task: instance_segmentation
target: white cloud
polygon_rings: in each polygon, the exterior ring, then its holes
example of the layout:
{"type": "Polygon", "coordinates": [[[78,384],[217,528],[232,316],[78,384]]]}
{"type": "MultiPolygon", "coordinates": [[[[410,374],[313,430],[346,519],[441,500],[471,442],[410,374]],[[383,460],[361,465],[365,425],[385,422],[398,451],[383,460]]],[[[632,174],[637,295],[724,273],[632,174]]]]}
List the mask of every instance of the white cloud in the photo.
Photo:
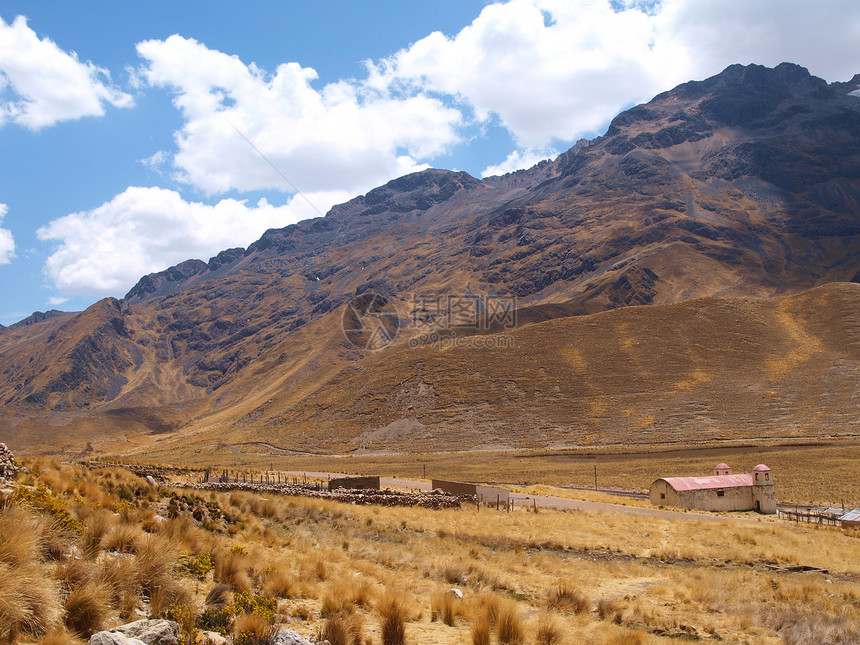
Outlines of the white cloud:
{"type": "MultiPolygon", "coordinates": [[[[122,295],[144,275],[191,258],[208,259],[226,248],[247,245],[259,238],[266,229],[283,226],[318,214],[301,196],[295,196],[285,205],[276,207],[263,200],[250,208],[244,201],[225,199],[214,205],[186,201],[175,191],[161,188],[131,187],[110,201],[92,210],[67,215],[52,221],[37,231],[38,238],[60,243],[44,265],[46,275],[62,295],[122,295]]],[[[325,209],[348,197],[343,193],[332,192],[307,195],[317,208],[325,209]]]]}
{"type": "MultiPolygon", "coordinates": [[[[0,265],[10,263],[15,254],[15,245],[12,233],[8,229],[0,228],[0,265]]],[[[7,205],[0,203],[0,225],[2,225],[3,220],[8,211],[7,205]]]]}
{"type": "Polygon", "coordinates": [[[482,171],[481,176],[486,177],[504,174],[531,167],[543,160],[554,158],[560,153],[552,149],[544,150],[536,150],[528,149],[526,150],[515,150],[508,155],[504,161],[496,165],[490,165],[482,171]]]}
{"type": "Polygon", "coordinates": [[[734,62],[774,65],[784,61],[799,63],[829,80],[845,80],[857,72],[856,46],[860,36],[860,6],[853,0],[809,4],[806,0],[698,0],[626,1],[612,6],[608,0],[513,0],[509,3],[488,5],[471,24],[452,37],[435,32],[385,60],[371,65],[370,84],[380,90],[405,85],[424,92],[436,92],[457,97],[482,122],[496,117],[523,149],[544,147],[555,141],[571,142],[602,129],[617,112],[680,83],[713,75],[734,62]]]}
{"type": "Polygon", "coordinates": [[[0,17],[0,89],[6,88],[5,93],[15,96],[12,100],[0,100],[0,126],[9,121],[33,130],[38,130],[61,121],[104,114],[104,104],[110,104],[119,107],[130,107],[133,103],[131,96],[112,87],[108,71],[89,62],[80,62],[74,52],[65,52],[47,37],[40,39],[28,25],[25,17],[19,16],[9,25],[0,17]]]}
{"type": "Polygon", "coordinates": [[[70,298],[61,296],[56,296],[52,297],[49,297],[47,302],[49,306],[54,307],[60,306],[64,304],[70,300],[70,298]]]}
{"type": "Polygon", "coordinates": [[[234,56],[213,50],[196,41],[175,35],[163,41],[152,40],[139,43],[136,50],[147,61],[137,74],[151,85],[169,88],[175,93],[174,102],[185,120],[182,128],[175,136],[178,148],[173,160],[178,172],[176,178],[209,194],[260,189],[293,190],[271,166],[270,162],[302,191],[343,190],[351,194],[365,191],[389,179],[425,167],[416,160],[436,157],[460,139],[456,130],[462,117],[459,111],[419,92],[405,97],[373,91],[357,82],[341,81],[316,89],[312,84],[317,72],[294,63],[281,64],[273,75],[234,56]]]}
{"type": "Polygon", "coordinates": [[[166,151],[160,150],[149,157],[139,160],[144,165],[152,169],[160,172],[162,167],[170,160],[170,155],[166,151]]]}

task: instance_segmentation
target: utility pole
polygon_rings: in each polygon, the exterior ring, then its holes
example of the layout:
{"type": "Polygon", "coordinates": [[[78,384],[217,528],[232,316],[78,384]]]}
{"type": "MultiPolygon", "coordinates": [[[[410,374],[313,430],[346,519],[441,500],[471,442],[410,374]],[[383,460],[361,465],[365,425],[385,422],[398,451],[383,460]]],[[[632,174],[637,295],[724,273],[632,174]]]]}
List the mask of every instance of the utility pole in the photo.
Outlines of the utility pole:
{"type": "Polygon", "coordinates": [[[597,477],[597,466],[595,463],[594,468],[594,486],[595,492],[598,488],[597,477]]]}

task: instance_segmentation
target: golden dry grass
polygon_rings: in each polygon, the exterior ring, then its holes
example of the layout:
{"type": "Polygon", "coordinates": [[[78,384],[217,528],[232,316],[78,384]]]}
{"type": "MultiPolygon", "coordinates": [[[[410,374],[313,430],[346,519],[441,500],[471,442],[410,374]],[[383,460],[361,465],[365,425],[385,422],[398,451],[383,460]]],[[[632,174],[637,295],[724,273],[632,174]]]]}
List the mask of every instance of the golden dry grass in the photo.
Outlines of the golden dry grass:
{"type": "Polygon", "coordinates": [[[57,520],[50,511],[17,503],[0,511],[0,593],[0,641],[55,642],[74,629],[83,637],[98,626],[155,615],[185,620],[186,631],[219,627],[246,644],[263,640],[273,625],[286,624],[304,634],[330,634],[330,642],[453,645],[464,643],[659,643],[668,638],[719,639],[735,643],[856,642],[860,613],[860,538],[833,528],[786,524],[746,513],[717,522],[696,519],[680,521],[588,511],[498,512],[492,509],[439,510],[348,505],[331,501],[270,495],[263,506],[250,494],[195,494],[168,490],[141,491],[125,514],[99,512],[122,486],[137,487],[139,479],[123,471],[109,474],[72,469],[75,486],[65,486],[50,475],[56,468],[32,468],[31,486],[51,481],[59,508],[84,523],[83,531],[63,537],[68,553],[87,544],[96,551],[77,560],[63,556],[57,561],[44,547],[46,530],[57,520]],[[782,573],[766,568],[770,564],[809,564],[829,569],[830,573],[782,573]],[[106,537],[131,529],[135,549],[117,554],[106,537]],[[192,567],[205,552],[215,562],[210,571],[192,567]],[[18,593],[19,585],[1,583],[29,579],[29,595],[18,593]],[[207,518],[194,519],[194,511],[206,507],[207,518]],[[461,601],[448,591],[454,585],[464,594],[461,601]]]}

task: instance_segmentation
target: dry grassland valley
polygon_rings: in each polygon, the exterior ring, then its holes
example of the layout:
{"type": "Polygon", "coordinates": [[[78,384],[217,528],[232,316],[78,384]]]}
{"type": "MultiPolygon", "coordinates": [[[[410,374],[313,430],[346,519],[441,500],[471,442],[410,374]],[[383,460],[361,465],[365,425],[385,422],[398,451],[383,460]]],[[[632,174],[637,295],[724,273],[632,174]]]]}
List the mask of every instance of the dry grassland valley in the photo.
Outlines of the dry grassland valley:
{"type": "Polygon", "coordinates": [[[690,81],[614,117],[605,134],[525,170],[478,180],[464,172],[431,169],[400,177],[311,219],[267,232],[254,243],[143,276],[124,297],[103,299],[81,312],[41,311],[0,331],[0,642],[9,645],[637,645],[694,641],[794,645],[860,643],[860,511],[860,351],[860,77],[830,84],[792,63],[775,66],[733,65],[709,79],[690,81]]]}

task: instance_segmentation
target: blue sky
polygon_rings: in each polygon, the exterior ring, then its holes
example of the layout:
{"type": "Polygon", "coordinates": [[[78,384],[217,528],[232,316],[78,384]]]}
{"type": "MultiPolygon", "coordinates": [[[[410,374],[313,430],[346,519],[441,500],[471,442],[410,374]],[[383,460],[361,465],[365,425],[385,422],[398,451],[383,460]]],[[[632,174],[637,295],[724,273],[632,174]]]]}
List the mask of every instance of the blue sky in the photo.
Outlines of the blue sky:
{"type": "Polygon", "coordinates": [[[225,247],[249,245],[266,230],[310,217],[397,176],[429,166],[465,170],[478,177],[522,168],[569,148],[578,138],[598,136],[617,112],[687,80],[708,77],[734,62],[774,65],[784,61],[798,62],[828,81],[847,80],[859,71],[860,7],[852,0],[814,3],[780,0],[515,0],[508,2],[245,2],[149,2],[32,3],[4,0],[0,9],[0,324],[10,324],[39,309],[81,310],[103,296],[121,297],[141,276],[192,257],[207,260],[225,247]],[[314,205],[293,194],[292,182],[314,205]],[[257,147],[290,183],[259,156],[257,147]]]}

